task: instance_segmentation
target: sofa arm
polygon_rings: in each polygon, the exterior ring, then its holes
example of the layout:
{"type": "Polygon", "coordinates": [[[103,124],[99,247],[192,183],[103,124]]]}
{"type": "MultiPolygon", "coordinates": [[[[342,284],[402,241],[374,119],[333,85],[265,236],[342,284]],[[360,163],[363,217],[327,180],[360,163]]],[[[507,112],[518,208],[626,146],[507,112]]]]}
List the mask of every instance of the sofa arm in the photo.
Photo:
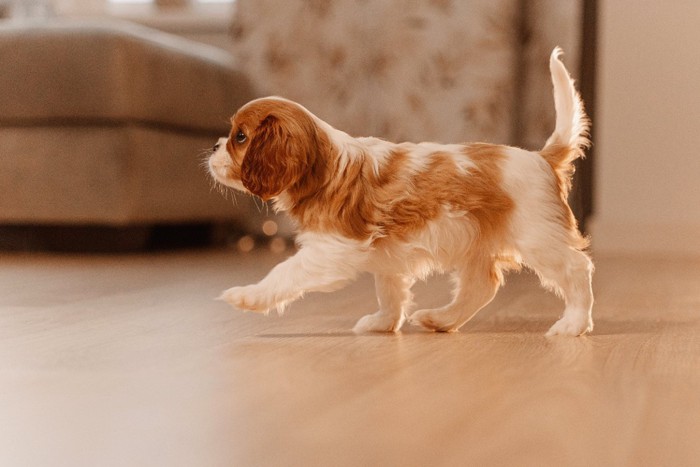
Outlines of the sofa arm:
{"type": "Polygon", "coordinates": [[[81,224],[122,226],[138,224],[237,221],[248,218],[251,211],[244,200],[235,205],[210,189],[210,180],[202,165],[204,152],[229,131],[228,119],[238,107],[254,96],[250,84],[226,52],[130,23],[61,21],[21,23],[0,21],[0,90],[0,166],[0,223],[7,225],[28,224],[81,224]]]}
{"type": "Polygon", "coordinates": [[[249,81],[237,68],[232,57],[219,49],[131,23],[116,21],[82,21],[22,22],[8,21],[0,25],[0,55],[3,63],[0,69],[0,102],[0,123],[6,125],[62,120],[129,122],[171,126],[203,132],[219,133],[226,128],[226,122],[235,109],[253,96],[249,81]]]}

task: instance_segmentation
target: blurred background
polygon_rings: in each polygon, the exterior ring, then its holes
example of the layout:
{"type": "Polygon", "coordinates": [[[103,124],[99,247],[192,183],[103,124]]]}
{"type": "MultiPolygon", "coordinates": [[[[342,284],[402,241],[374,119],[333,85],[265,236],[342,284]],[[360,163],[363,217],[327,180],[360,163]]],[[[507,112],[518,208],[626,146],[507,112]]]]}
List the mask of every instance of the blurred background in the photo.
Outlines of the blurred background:
{"type": "Polygon", "coordinates": [[[583,229],[592,235],[594,252],[700,255],[700,190],[697,186],[700,109],[700,3],[690,0],[669,2],[615,0],[0,0],[0,191],[0,249],[129,251],[230,242],[245,250],[262,243],[276,250],[287,248],[292,228],[284,218],[244,195],[222,194],[212,187],[202,163],[218,137],[227,134],[229,118],[246,100],[273,93],[297,100],[327,122],[354,135],[372,135],[394,140],[453,142],[486,141],[539,149],[553,129],[553,105],[547,65],[551,49],[558,44],[565,50],[564,62],[577,80],[594,123],[592,151],[578,167],[571,201],[583,229]]]}

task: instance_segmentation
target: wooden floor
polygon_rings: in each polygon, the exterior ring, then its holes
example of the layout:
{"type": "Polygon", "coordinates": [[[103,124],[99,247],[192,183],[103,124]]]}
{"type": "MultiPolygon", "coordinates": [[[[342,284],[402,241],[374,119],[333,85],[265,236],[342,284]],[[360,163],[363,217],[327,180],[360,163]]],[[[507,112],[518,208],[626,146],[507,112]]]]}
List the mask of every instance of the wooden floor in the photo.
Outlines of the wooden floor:
{"type": "MultiPolygon", "coordinates": [[[[355,336],[349,331],[360,316],[375,309],[372,280],[367,276],[342,292],[312,295],[297,303],[282,317],[237,313],[213,299],[222,289],[256,280],[284,256],[258,252],[245,254],[223,250],[122,256],[0,255],[0,465],[5,466],[502,466],[687,466],[700,464],[700,261],[642,258],[597,258],[595,332],[590,337],[546,339],[543,335],[562,309],[559,300],[540,289],[530,274],[511,275],[497,299],[458,334],[436,334],[408,328],[400,334],[355,336]]],[[[423,305],[437,305],[448,298],[444,279],[417,286],[417,300],[423,305]]]]}

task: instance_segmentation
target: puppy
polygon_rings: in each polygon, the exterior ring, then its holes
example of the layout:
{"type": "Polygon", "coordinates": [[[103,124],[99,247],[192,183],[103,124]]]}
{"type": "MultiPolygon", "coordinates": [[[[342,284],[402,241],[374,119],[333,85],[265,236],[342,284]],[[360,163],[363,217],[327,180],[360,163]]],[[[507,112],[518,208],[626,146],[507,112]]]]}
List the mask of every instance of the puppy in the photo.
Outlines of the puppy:
{"type": "Polygon", "coordinates": [[[544,286],[553,289],[566,303],[563,314],[546,335],[580,335],[592,330],[592,263],[585,250],[589,244],[578,231],[577,223],[567,203],[575,161],[588,145],[588,122],[581,100],[556,48],[549,59],[557,121],[553,132],[540,152],[489,144],[393,143],[370,137],[355,138],[325,123],[299,104],[274,96],[249,102],[234,114],[230,136],[219,140],[207,162],[216,182],[273,202],[276,209],[285,211],[299,224],[298,253],[275,267],[257,284],[228,289],[219,297],[238,309],[266,313],[272,308],[281,313],[289,303],[312,291],[332,292],[346,285],[364,270],[374,274],[379,310],[358,320],[354,332],[398,331],[405,321],[436,331],[456,331],[493,299],[507,270],[526,265],[538,274],[544,286]],[[454,283],[453,299],[443,307],[410,312],[413,282],[435,272],[452,272],[454,283]]]}

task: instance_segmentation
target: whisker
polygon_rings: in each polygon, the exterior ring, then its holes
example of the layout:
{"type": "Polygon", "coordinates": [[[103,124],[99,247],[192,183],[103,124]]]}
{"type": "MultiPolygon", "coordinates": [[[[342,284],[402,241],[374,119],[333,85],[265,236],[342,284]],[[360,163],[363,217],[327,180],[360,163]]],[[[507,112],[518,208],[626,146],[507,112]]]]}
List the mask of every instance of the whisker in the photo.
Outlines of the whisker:
{"type": "Polygon", "coordinates": [[[264,205],[264,203],[263,203],[259,205],[258,203],[258,199],[257,197],[253,197],[254,203],[259,213],[262,214],[262,208],[264,205]]]}
{"type": "Polygon", "coordinates": [[[234,206],[238,206],[238,200],[236,196],[237,191],[225,185],[224,185],[217,181],[216,180],[212,186],[212,190],[215,187],[219,193],[223,196],[225,200],[229,201],[230,200],[234,206]],[[229,199],[229,195],[231,196],[229,199]]]}

